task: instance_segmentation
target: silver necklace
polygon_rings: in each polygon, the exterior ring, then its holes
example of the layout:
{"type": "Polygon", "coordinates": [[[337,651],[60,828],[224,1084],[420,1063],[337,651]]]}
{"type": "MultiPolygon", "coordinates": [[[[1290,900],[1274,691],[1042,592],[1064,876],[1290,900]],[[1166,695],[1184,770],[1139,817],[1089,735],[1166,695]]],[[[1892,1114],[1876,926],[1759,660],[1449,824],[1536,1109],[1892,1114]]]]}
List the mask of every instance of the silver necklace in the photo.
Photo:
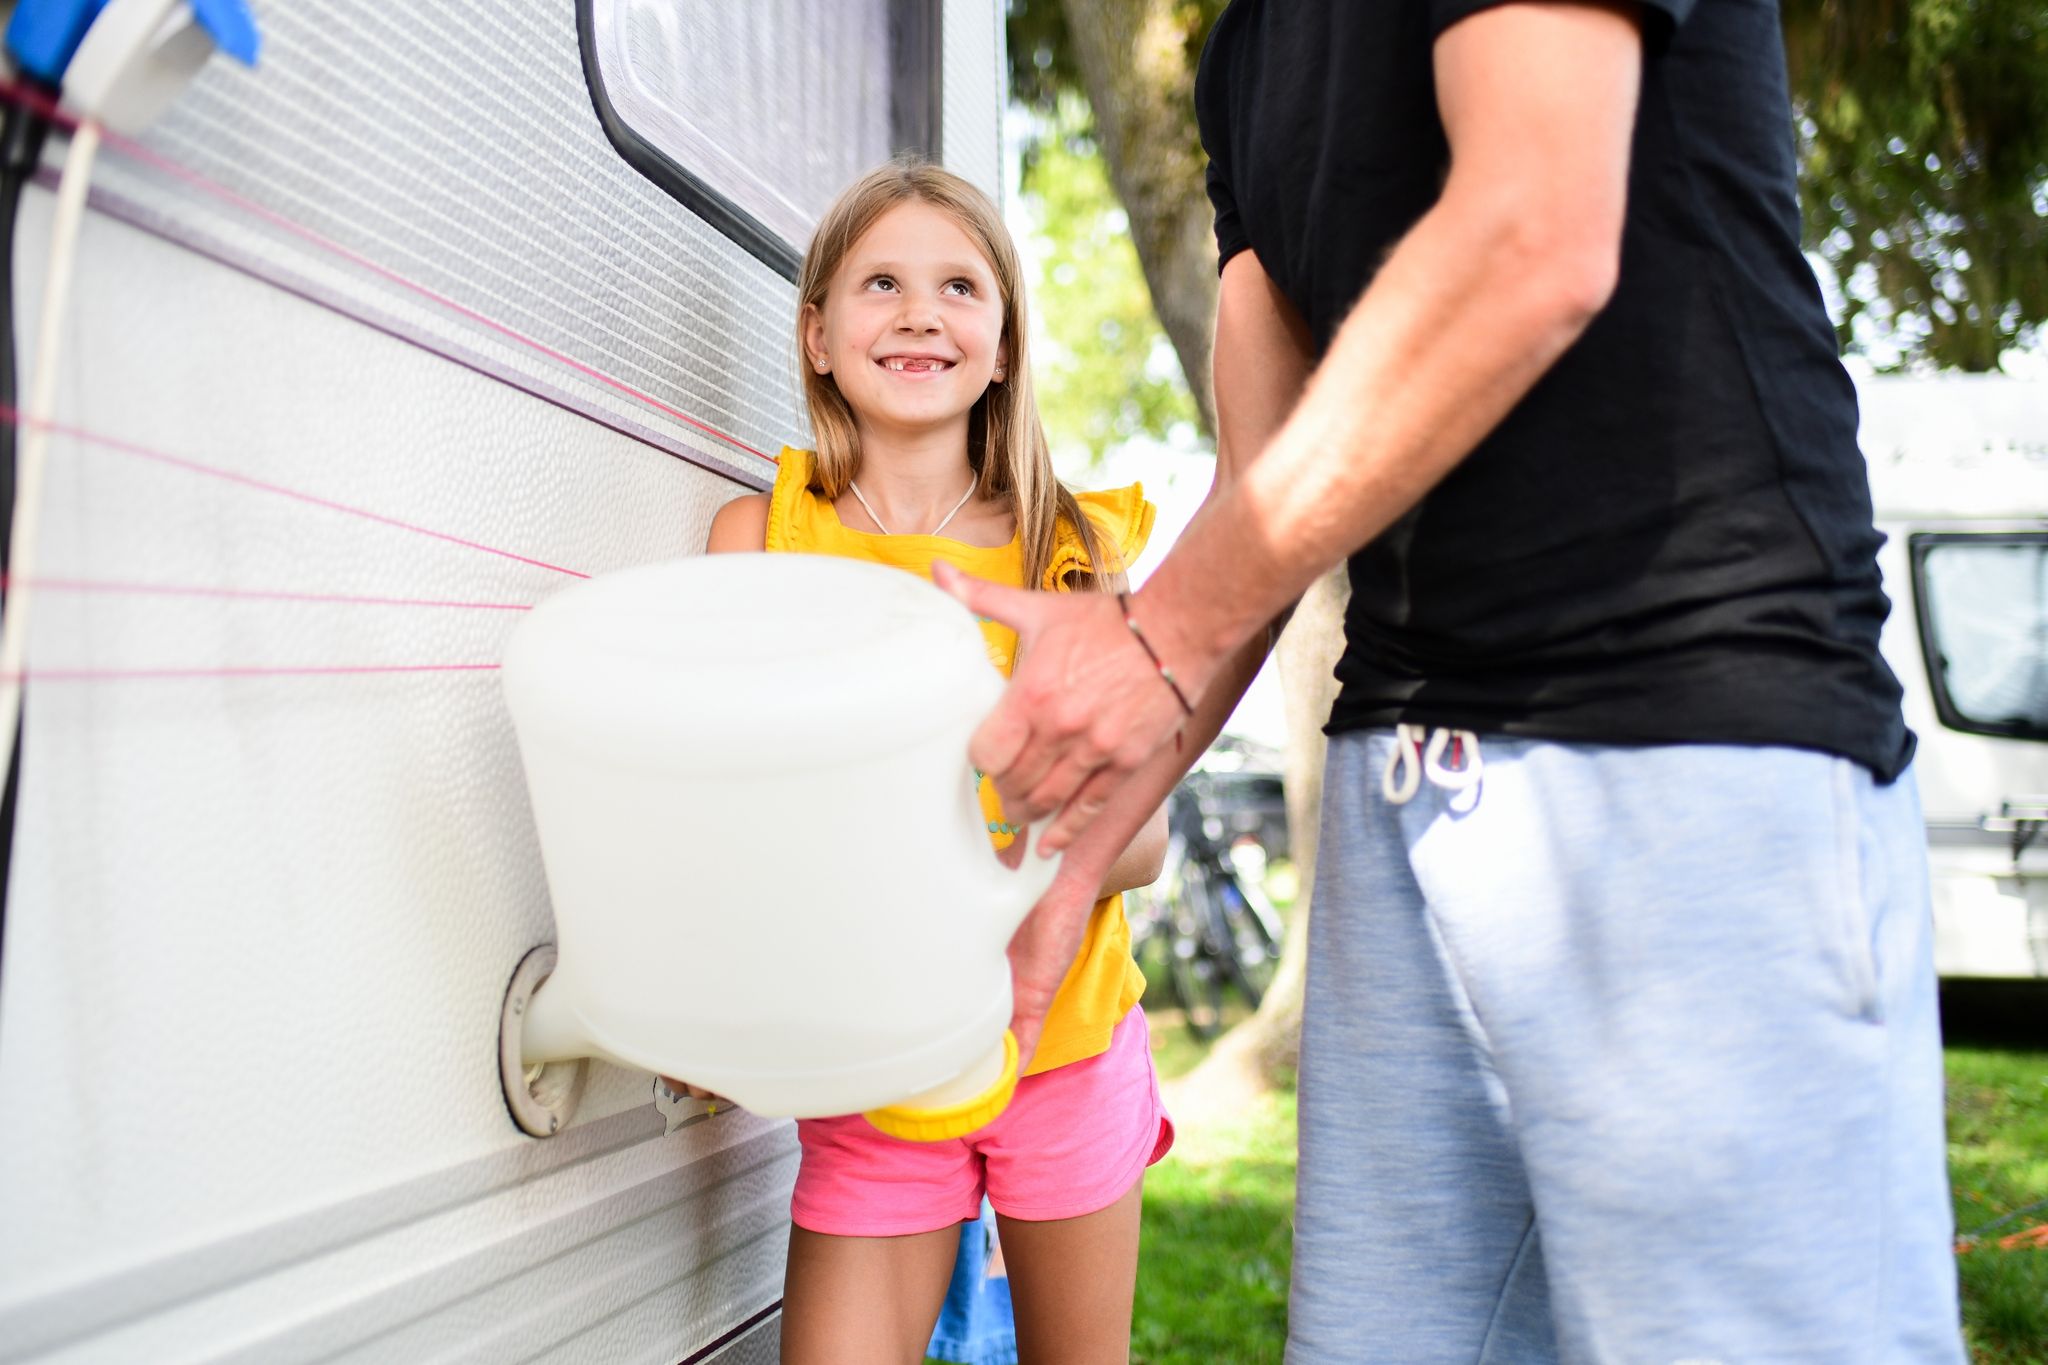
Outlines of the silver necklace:
{"type": "MultiPolygon", "coordinates": [[[[978,484],[978,480],[971,480],[968,488],[961,498],[933,530],[924,534],[936,536],[943,530],[971,498],[978,484]]],[[[856,483],[849,479],[849,487],[860,504],[884,535],[895,535],[881,520],[864,496],[856,483]]]]}

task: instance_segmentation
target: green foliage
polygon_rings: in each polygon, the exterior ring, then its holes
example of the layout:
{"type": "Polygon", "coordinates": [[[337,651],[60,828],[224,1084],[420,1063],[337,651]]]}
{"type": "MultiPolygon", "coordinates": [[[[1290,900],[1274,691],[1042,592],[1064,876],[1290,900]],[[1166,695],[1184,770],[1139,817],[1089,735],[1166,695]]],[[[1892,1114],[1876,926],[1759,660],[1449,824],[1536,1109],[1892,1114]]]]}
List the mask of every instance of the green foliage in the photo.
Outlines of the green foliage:
{"type": "MultiPolygon", "coordinates": [[[[1010,100],[1039,116],[1042,123],[1064,122],[1070,135],[1094,137],[1093,119],[1060,0],[1009,0],[1006,27],[1010,100]]],[[[1184,37],[1189,71],[1194,70],[1210,31],[1228,0],[1166,0],[1184,37]]],[[[1027,137],[1019,150],[1028,176],[1041,150],[1040,137],[1027,137]]],[[[1192,108],[1186,123],[1191,136],[1195,134],[1192,108]]],[[[1204,194],[1200,184],[1191,187],[1193,194],[1204,194]]]]}
{"type": "Polygon", "coordinates": [[[1844,346],[1865,350],[1882,369],[1923,363],[1972,370],[1996,369],[2002,351],[2035,343],[2048,312],[2048,0],[1784,0],[1783,15],[1801,157],[1802,194],[1808,246],[1832,267],[1845,294],[1839,325],[1844,346]]]}
{"type": "Polygon", "coordinates": [[[1011,0],[1006,21],[1006,34],[1010,99],[1047,119],[1057,112],[1061,96],[1080,93],[1081,83],[1060,0],[1011,0]]]}
{"type": "MultiPolygon", "coordinates": [[[[2048,0],[1783,0],[1807,245],[1831,269],[1841,288],[1838,330],[1845,349],[1863,352],[1880,370],[1923,366],[1989,371],[2007,350],[2039,345],[2048,315],[2048,0]]],[[[1008,16],[1012,98],[1048,116],[1081,88],[1060,0],[1011,0],[1008,16]]],[[[1223,0],[1167,0],[1184,19],[1191,53],[1199,50],[1223,0]]],[[[1027,165],[1040,148],[1026,145],[1027,165]]]]}
{"type": "Polygon", "coordinates": [[[1086,106],[1074,95],[1060,101],[1023,176],[1021,209],[1033,226],[1041,272],[1031,289],[1040,324],[1035,368],[1041,411],[1054,449],[1069,453],[1082,450],[1098,461],[1112,447],[1143,435],[1164,441],[1178,424],[1197,422],[1197,414],[1178,365],[1155,316],[1126,218],[1110,185],[1103,161],[1086,130],[1086,106]]]}
{"type": "MultiPolygon", "coordinates": [[[[1957,1231],[1967,1235],[2048,1196],[2048,1052],[1953,1046],[1947,1050],[1950,1164],[1957,1231]]],[[[1999,1248],[1999,1238],[2048,1221],[2048,1210],[2036,1210],[1993,1227],[1958,1258],[1966,1336],[1978,1365],[2048,1365],[2048,1250],[1999,1248]]]]}
{"type": "MultiPolygon", "coordinates": [[[[1006,20],[1010,99],[1048,117],[1056,111],[1061,98],[1081,91],[1081,82],[1060,0],[1010,0],[1006,20]]],[[[1172,0],[1172,8],[1186,36],[1189,67],[1193,69],[1209,32],[1228,0],[1172,0]]]]}

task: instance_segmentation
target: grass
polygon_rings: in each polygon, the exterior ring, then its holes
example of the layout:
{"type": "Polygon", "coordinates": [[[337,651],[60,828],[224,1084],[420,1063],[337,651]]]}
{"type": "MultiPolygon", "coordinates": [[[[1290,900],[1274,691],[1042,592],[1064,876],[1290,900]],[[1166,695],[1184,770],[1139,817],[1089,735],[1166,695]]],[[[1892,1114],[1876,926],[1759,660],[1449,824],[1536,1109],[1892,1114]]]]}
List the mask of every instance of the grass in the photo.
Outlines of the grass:
{"type": "MultiPolygon", "coordinates": [[[[1183,1025],[1183,1011],[1164,999],[1164,990],[1149,987],[1142,1002],[1150,1028],[1154,1065],[1162,1080],[1174,1080],[1190,1072],[1207,1056],[1211,1043],[1195,1039],[1183,1025]]],[[[1222,1021],[1227,1029],[1250,1017],[1251,1011],[1234,991],[1226,998],[1222,1021]]]]}
{"type": "MultiPolygon", "coordinates": [[[[1132,1340],[1133,1365],[1256,1365],[1280,1361],[1284,1349],[1295,1171],[1295,1095],[1288,1090],[1273,1092],[1230,1123],[1180,1131],[1174,1151],[1148,1174],[1132,1340]]],[[[1974,1365],[2048,1365],[2048,1246],[2000,1248],[2000,1239],[2048,1224],[2048,1207],[2006,1217],[2048,1197],[2048,1061],[2040,991],[1961,993],[1944,991],[1949,1152],[1956,1229],[1965,1242],[1957,1257],[1965,1335],[1974,1365]]],[[[1190,1038],[1170,1004],[1148,998],[1155,1062],[1163,1078],[1184,1075],[1206,1055],[1209,1046],[1190,1038]]]]}
{"type": "Polygon", "coordinates": [[[2033,1210],[1989,1227],[1995,1220],[2048,1198],[2048,1051],[2002,1043],[1987,1045],[1966,1033],[1947,1049],[1949,1152],[1956,1225],[1963,1249],[1958,1256],[1965,1334],[1977,1365],[2048,1365],[2048,1247],[2000,1248],[1999,1239],[2048,1223],[2048,1207],[2033,1210]]]}
{"type": "Polygon", "coordinates": [[[1133,1365],[1262,1365],[1280,1362],[1285,1340],[1295,1169],[1295,1101],[1291,1091],[1271,1094],[1235,1122],[1197,1134],[1182,1132],[1174,1152],[1150,1172],[1145,1185],[1143,1240],[1134,1314],[1132,1352],[1133,1365]]]}
{"type": "MultiPolygon", "coordinates": [[[[1280,1091],[1233,1124],[1198,1133],[1181,1132],[1175,1151],[1149,1174],[1132,1347],[1134,1365],[1279,1362],[1284,1341],[1295,1169],[1293,1093],[1280,1091]]],[[[1966,1234],[2048,1195],[2048,1051],[2011,1043],[2008,1036],[1979,1040],[1967,1034],[1947,1050],[1950,1152],[1957,1229],[1966,1234]]],[[[2048,1221],[2046,1208],[1997,1226],[1979,1246],[1958,1255],[1965,1333],[1975,1365],[2048,1365],[2048,1248],[1999,1249],[1998,1238],[2048,1221]]],[[[1163,1075],[1184,1074],[1207,1050],[1188,1038],[1169,1008],[1154,1014],[1155,1057],[1163,1075]]]]}

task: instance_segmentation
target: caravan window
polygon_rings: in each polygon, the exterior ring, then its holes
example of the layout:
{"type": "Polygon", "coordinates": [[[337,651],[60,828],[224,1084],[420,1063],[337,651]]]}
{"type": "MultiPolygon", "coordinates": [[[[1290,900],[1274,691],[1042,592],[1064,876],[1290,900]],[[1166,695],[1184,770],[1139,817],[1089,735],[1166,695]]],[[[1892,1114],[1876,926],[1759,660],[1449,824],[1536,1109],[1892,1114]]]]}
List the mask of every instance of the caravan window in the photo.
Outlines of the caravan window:
{"type": "Polygon", "coordinates": [[[1968,533],[1918,533],[1908,539],[1922,645],[1938,714],[1944,726],[1973,733],[2048,740],[2048,532],[1968,533]]]}
{"type": "Polygon", "coordinates": [[[579,39],[593,103],[610,140],[628,162],[761,259],[792,279],[811,230],[838,190],[857,175],[897,154],[939,151],[939,0],[578,0],[579,39]]]}

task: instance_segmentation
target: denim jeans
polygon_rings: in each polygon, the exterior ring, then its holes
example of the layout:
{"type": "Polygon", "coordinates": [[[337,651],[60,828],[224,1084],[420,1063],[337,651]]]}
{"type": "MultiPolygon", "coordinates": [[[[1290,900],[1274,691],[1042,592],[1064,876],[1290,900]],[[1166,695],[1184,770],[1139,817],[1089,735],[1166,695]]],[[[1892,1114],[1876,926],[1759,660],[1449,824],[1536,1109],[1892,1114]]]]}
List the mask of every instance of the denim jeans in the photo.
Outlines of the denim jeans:
{"type": "Polygon", "coordinates": [[[929,1358],[959,1365],[1016,1365],[1018,1358],[1014,1319],[1007,1277],[992,1267],[997,1237],[994,1211],[984,1197],[979,1218],[960,1224],[960,1244],[952,1278],[926,1353],[929,1358]]]}

